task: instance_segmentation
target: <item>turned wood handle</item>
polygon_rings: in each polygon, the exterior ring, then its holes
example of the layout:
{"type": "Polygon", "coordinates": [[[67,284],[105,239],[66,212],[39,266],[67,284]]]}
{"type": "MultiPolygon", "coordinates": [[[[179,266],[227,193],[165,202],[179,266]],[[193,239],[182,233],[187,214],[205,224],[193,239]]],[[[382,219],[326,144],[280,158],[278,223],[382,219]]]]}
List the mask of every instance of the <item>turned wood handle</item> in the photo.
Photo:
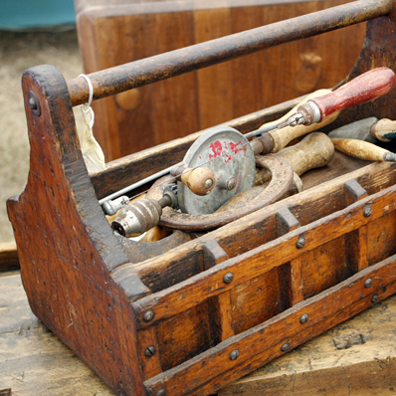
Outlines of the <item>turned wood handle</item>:
{"type": "MultiPolygon", "coordinates": [[[[332,159],[334,155],[334,146],[330,138],[325,134],[321,132],[314,132],[305,137],[303,140],[295,145],[285,148],[278,153],[276,155],[288,161],[292,167],[293,171],[299,176],[311,169],[322,167],[328,164],[332,159]]],[[[271,176],[270,172],[266,169],[257,168],[256,170],[255,185],[260,185],[270,180],[271,176]]]]}
{"type": "Polygon", "coordinates": [[[378,139],[379,140],[385,142],[389,142],[396,139],[396,121],[385,118],[380,120],[377,123],[371,127],[371,135],[378,139]]]}
{"type": "Polygon", "coordinates": [[[396,155],[387,150],[368,142],[356,139],[341,139],[335,138],[331,139],[336,149],[342,152],[351,156],[365,160],[376,161],[395,161],[396,155]]]}
{"type": "Polygon", "coordinates": [[[311,100],[319,107],[321,114],[321,121],[334,112],[338,111],[376,99],[382,96],[391,90],[394,86],[396,82],[396,77],[394,72],[390,69],[385,67],[381,67],[369,71],[357,77],[338,89],[322,97],[313,99],[311,100]]]}
{"type": "MultiPolygon", "coordinates": [[[[271,151],[273,153],[277,153],[289,144],[293,140],[297,138],[319,129],[332,122],[339,116],[339,111],[335,112],[329,117],[323,121],[315,124],[307,125],[298,125],[294,127],[288,126],[281,129],[276,129],[268,133],[272,138],[274,145],[271,151]]],[[[275,127],[280,123],[286,121],[291,116],[296,113],[298,107],[310,100],[314,98],[321,97],[332,92],[330,89],[322,89],[317,91],[316,91],[304,98],[304,100],[298,103],[295,107],[282,117],[279,119],[270,123],[267,123],[261,126],[260,129],[266,128],[272,125],[275,127]]]]}
{"type": "Polygon", "coordinates": [[[189,168],[183,169],[183,171],[179,173],[178,179],[190,189],[193,193],[197,195],[202,196],[209,194],[213,189],[215,185],[215,178],[214,174],[212,170],[206,167],[198,167],[196,168],[189,168]]]}

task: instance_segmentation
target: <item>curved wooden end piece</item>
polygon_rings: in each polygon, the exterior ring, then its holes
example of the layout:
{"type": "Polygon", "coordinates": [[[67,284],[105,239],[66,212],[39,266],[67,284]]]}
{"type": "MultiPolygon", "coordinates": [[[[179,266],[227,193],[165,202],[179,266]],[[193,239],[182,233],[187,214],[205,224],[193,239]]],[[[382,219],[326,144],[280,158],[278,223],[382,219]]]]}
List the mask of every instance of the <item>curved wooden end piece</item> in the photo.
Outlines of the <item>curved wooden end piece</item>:
{"type": "MultiPolygon", "coordinates": [[[[31,148],[30,167],[27,186],[20,196],[8,200],[8,209],[17,242],[23,281],[33,312],[97,373],[114,389],[123,394],[140,395],[144,393],[139,365],[130,363],[138,361],[134,313],[126,293],[112,278],[110,269],[128,261],[104,216],[98,203],[80,151],[72,108],[66,84],[61,74],[52,66],[42,66],[26,71],[23,77],[23,87],[31,148]]],[[[137,276],[133,283],[136,293],[144,295],[150,292],[137,276]]]]}
{"type": "MultiPolygon", "coordinates": [[[[369,70],[380,67],[388,67],[396,72],[396,59],[394,54],[396,53],[396,5],[393,11],[389,16],[380,17],[372,20],[367,23],[367,28],[365,40],[359,57],[348,77],[349,81],[369,70]]],[[[394,104],[396,101],[396,88],[394,88],[385,95],[373,101],[354,107],[342,111],[339,117],[332,125],[333,129],[339,126],[348,124],[354,121],[370,117],[396,119],[396,108],[394,104]]]]}

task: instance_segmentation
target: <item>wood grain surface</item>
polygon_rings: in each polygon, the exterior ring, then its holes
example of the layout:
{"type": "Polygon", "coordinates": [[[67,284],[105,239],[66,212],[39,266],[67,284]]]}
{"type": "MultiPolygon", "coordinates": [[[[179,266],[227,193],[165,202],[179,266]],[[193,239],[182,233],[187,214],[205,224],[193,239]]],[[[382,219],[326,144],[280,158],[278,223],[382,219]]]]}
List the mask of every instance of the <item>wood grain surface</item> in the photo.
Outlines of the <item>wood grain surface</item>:
{"type": "MultiPolygon", "coordinates": [[[[396,297],[391,297],[361,314],[285,355],[273,361],[250,375],[232,383],[218,392],[219,396],[229,396],[233,395],[252,396],[263,394],[282,396],[343,396],[347,394],[355,396],[372,396],[394,395],[396,387],[394,373],[396,362],[396,347],[393,332],[396,322],[396,297]]],[[[111,396],[115,394],[106,387],[95,374],[51,333],[41,323],[31,312],[18,271],[0,276],[0,322],[2,326],[0,330],[0,389],[11,389],[14,396],[35,396],[39,394],[46,396],[111,396]]]]}
{"type": "MultiPolygon", "coordinates": [[[[145,87],[141,87],[94,103],[96,118],[95,133],[105,152],[108,161],[194,132],[310,92],[319,88],[329,88],[337,84],[347,76],[358,56],[363,41],[365,26],[362,24],[267,50],[239,59],[145,87]],[[337,62],[332,60],[336,52],[337,62]]],[[[211,4],[202,2],[133,2],[116,7],[99,3],[94,8],[91,1],[82,4],[77,15],[77,25],[85,72],[90,73],[154,55],[298,16],[304,14],[347,3],[343,0],[277,2],[272,5],[265,1],[237,2],[228,0],[211,4]]]]}

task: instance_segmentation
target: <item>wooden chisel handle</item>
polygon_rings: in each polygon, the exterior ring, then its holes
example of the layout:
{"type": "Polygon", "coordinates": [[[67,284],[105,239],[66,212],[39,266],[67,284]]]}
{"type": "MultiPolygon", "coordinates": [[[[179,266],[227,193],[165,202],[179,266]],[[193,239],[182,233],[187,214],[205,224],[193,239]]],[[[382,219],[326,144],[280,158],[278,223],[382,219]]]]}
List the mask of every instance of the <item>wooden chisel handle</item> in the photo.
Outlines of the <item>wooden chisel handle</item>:
{"type": "Polygon", "coordinates": [[[369,71],[357,77],[336,90],[322,97],[316,98],[311,100],[319,107],[321,113],[321,117],[320,121],[336,111],[340,111],[344,109],[376,99],[382,96],[391,90],[394,86],[396,82],[396,77],[394,72],[390,69],[386,67],[381,67],[369,71]]]}
{"type": "Polygon", "coordinates": [[[396,155],[389,151],[366,141],[355,139],[345,139],[333,138],[332,141],[336,149],[342,152],[351,156],[365,160],[376,161],[396,161],[396,155]]]}

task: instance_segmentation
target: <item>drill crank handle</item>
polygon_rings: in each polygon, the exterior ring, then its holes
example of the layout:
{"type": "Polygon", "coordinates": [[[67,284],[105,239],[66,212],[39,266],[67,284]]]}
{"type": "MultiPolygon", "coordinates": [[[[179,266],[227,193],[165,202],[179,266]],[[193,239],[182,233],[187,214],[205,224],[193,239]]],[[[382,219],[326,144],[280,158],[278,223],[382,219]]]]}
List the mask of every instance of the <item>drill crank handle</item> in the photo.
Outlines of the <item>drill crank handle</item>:
{"type": "Polygon", "coordinates": [[[278,128],[285,126],[293,126],[301,124],[308,125],[322,121],[335,112],[343,110],[353,106],[374,100],[388,93],[394,86],[396,82],[396,77],[394,72],[390,69],[386,67],[381,67],[369,71],[357,77],[329,94],[310,100],[305,104],[297,108],[296,114],[289,118],[285,123],[281,124],[278,128]]]}

